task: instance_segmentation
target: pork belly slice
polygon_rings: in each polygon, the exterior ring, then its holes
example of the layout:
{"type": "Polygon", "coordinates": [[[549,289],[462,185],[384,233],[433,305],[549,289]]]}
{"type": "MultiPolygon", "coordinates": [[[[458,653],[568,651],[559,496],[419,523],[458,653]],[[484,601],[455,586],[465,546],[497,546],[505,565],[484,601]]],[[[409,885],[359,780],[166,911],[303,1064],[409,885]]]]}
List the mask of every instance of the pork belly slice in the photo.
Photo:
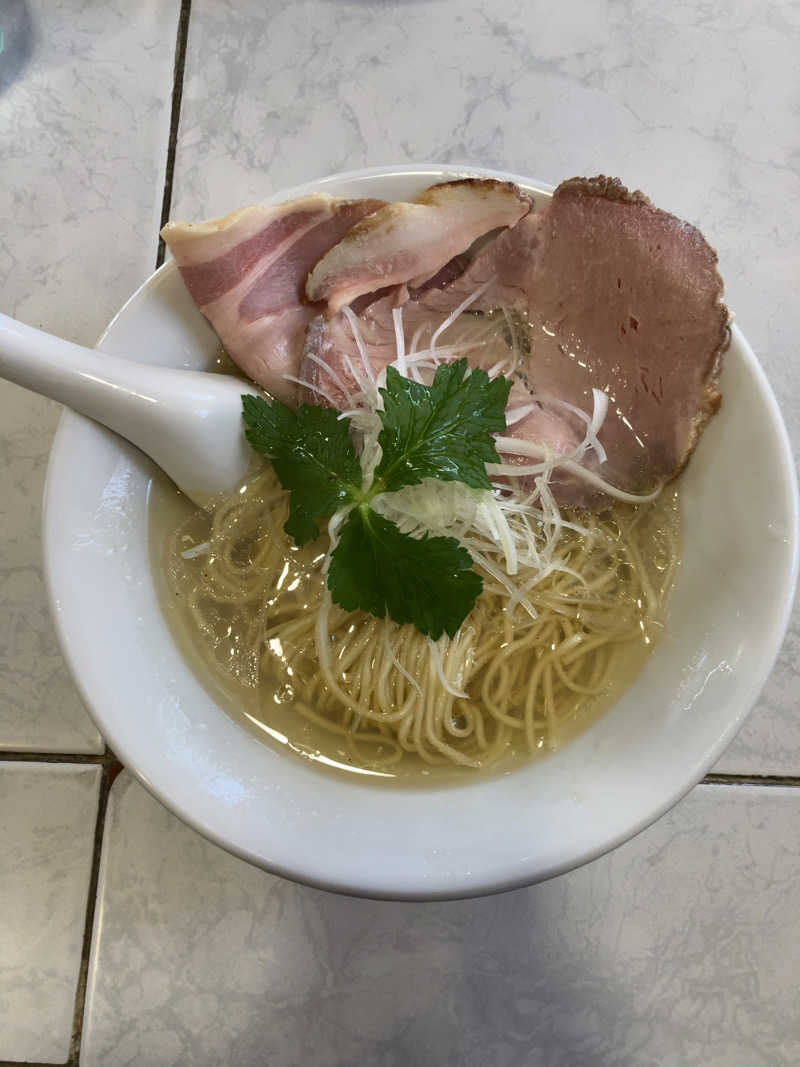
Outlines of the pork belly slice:
{"type": "Polygon", "coordinates": [[[335,313],[361,296],[392,285],[406,285],[412,289],[421,287],[489,231],[512,226],[530,210],[531,202],[514,184],[484,179],[465,179],[432,186],[413,203],[389,203],[358,224],[316,264],[308,279],[306,292],[310,301],[326,300],[331,313],[335,313]]]}
{"type": "Polygon", "coordinates": [[[358,222],[383,204],[377,200],[342,200],[323,195],[314,195],[276,206],[255,205],[221,218],[199,223],[168,223],[161,232],[196,303],[216,331],[230,356],[243,372],[275,396],[290,404],[296,401],[296,385],[284,376],[298,373],[306,327],[319,310],[308,306],[303,292],[309,269],[358,222]]]}

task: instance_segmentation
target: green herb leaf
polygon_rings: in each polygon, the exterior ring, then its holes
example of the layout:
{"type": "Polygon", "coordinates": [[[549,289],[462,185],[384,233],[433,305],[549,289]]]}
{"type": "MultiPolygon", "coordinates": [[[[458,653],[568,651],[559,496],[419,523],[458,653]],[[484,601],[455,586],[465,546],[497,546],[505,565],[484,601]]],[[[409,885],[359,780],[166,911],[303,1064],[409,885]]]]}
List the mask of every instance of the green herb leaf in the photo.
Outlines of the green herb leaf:
{"type": "Polygon", "coordinates": [[[378,439],[384,453],[376,472],[376,484],[385,492],[392,492],[404,486],[418,484],[425,478],[462,482],[474,488],[487,489],[492,487],[484,464],[500,461],[491,434],[506,429],[505,410],[512,382],[502,376],[491,381],[485,371],[476,369],[467,376],[468,362],[464,359],[437,368],[433,384],[429,387],[403,377],[392,367],[387,370],[386,388],[381,390],[385,408],[381,415],[383,427],[378,439]]]}
{"type": "Polygon", "coordinates": [[[242,397],[246,437],[253,448],[269,457],[283,487],[290,491],[290,514],[284,528],[299,546],[316,539],[320,533],[318,518],[331,514],[344,504],[357,498],[362,482],[361,468],[350,439],[350,419],[340,419],[335,409],[304,405],[295,411],[277,400],[269,401],[257,396],[247,395],[242,397]]]}
{"type": "Polygon", "coordinates": [[[399,624],[412,623],[423,633],[437,640],[444,630],[452,637],[470,611],[482,589],[482,579],[471,569],[473,562],[468,552],[452,537],[413,538],[401,532],[395,524],[363,505],[351,512],[340,533],[338,545],[332,554],[328,577],[328,586],[335,602],[348,611],[360,609],[380,618],[388,615],[399,624]]]}

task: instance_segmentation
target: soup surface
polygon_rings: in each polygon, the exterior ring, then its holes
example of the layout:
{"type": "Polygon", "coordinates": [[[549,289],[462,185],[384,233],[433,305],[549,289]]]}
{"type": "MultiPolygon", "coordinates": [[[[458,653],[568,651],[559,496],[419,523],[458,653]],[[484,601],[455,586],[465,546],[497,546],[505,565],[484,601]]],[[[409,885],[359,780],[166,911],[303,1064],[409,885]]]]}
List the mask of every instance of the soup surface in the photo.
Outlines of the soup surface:
{"type": "Polygon", "coordinates": [[[207,511],[197,510],[163,478],[155,479],[151,493],[151,558],[166,616],[179,647],[211,694],[233,717],[268,743],[325,768],[415,784],[510,771],[524,761],[550,753],[570,740],[613,704],[641,669],[665,625],[666,605],[679,557],[680,512],[677,490],[669,486],[652,505],[618,505],[598,515],[563,512],[579,529],[567,531],[566,568],[532,580],[524,606],[512,606],[492,574],[482,573],[485,591],[455,637],[434,643],[414,630],[332,606],[320,638],[320,608],[324,598],[326,537],[299,550],[283,531],[288,502],[270,467],[260,469],[236,492],[207,511]],[[327,676],[320,670],[319,639],[328,643],[332,666],[327,676]]]}

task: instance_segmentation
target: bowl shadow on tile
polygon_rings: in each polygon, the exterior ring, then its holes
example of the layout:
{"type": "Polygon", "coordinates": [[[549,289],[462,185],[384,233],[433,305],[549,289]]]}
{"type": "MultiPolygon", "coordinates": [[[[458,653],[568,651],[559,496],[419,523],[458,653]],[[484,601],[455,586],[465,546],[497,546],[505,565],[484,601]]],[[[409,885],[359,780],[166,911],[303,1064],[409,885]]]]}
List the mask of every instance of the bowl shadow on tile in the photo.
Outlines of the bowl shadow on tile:
{"type": "Polygon", "coordinates": [[[32,17],[26,0],[4,0],[2,12],[0,12],[0,94],[18,79],[32,56],[36,39],[32,17]]]}
{"type": "Polygon", "coordinates": [[[558,965],[557,924],[552,905],[582,891],[563,887],[536,886],[486,898],[425,904],[406,904],[351,899],[296,886],[299,907],[307,909],[325,929],[324,968],[335,980],[318,1005],[322,1015],[311,1052],[320,1054],[326,1034],[337,1032],[347,1038],[335,1062],[344,1064],[360,1059],[382,1065],[435,1063],[459,1065],[576,1063],[598,1052],[596,1024],[610,1033],[612,1021],[626,1015],[623,989],[587,971],[583,956],[566,943],[558,965]]]}
{"type": "Polygon", "coordinates": [[[158,1032],[176,1055],[170,1062],[202,1067],[223,1061],[253,1067],[269,1064],[372,1065],[438,1064],[471,1067],[587,1062],[599,1031],[611,1032],[614,1020],[626,1016],[626,989],[598,942],[603,904],[586,878],[570,885],[562,880],[494,896],[454,902],[400,903],[346,897],[302,886],[266,873],[220,849],[183,824],[125,773],[115,782],[104,844],[103,915],[84,1032],[88,1067],[136,1061],[158,1032]],[[585,929],[564,933],[564,912],[581,916],[585,929]]]}

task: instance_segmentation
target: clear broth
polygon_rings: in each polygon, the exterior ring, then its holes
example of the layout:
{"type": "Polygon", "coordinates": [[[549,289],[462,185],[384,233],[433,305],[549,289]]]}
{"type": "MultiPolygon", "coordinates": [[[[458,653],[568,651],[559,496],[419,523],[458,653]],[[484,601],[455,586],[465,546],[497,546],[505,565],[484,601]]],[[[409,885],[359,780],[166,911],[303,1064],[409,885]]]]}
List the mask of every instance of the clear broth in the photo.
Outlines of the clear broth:
{"type": "MultiPolygon", "coordinates": [[[[415,755],[406,753],[399,764],[380,769],[356,764],[350,751],[336,736],[297,713],[276,679],[263,678],[257,690],[238,682],[210,654],[182,601],[169,586],[167,553],[171,535],[197,512],[193,504],[162,475],[153,478],[149,495],[150,556],[158,595],[178,649],[211,696],[235,721],[261,741],[291,757],[310,762],[322,772],[360,774],[374,783],[387,782],[412,785],[456,783],[510,773],[521,765],[549,755],[581,733],[616,702],[639,673],[652,652],[658,634],[651,631],[639,641],[630,641],[618,659],[613,681],[599,696],[577,702],[573,711],[560,723],[557,743],[530,753],[520,730],[520,744],[510,744],[499,761],[479,770],[452,765],[430,765],[415,755]]],[[[665,491],[661,508],[665,521],[677,543],[680,517],[677,491],[665,491]]]]}

